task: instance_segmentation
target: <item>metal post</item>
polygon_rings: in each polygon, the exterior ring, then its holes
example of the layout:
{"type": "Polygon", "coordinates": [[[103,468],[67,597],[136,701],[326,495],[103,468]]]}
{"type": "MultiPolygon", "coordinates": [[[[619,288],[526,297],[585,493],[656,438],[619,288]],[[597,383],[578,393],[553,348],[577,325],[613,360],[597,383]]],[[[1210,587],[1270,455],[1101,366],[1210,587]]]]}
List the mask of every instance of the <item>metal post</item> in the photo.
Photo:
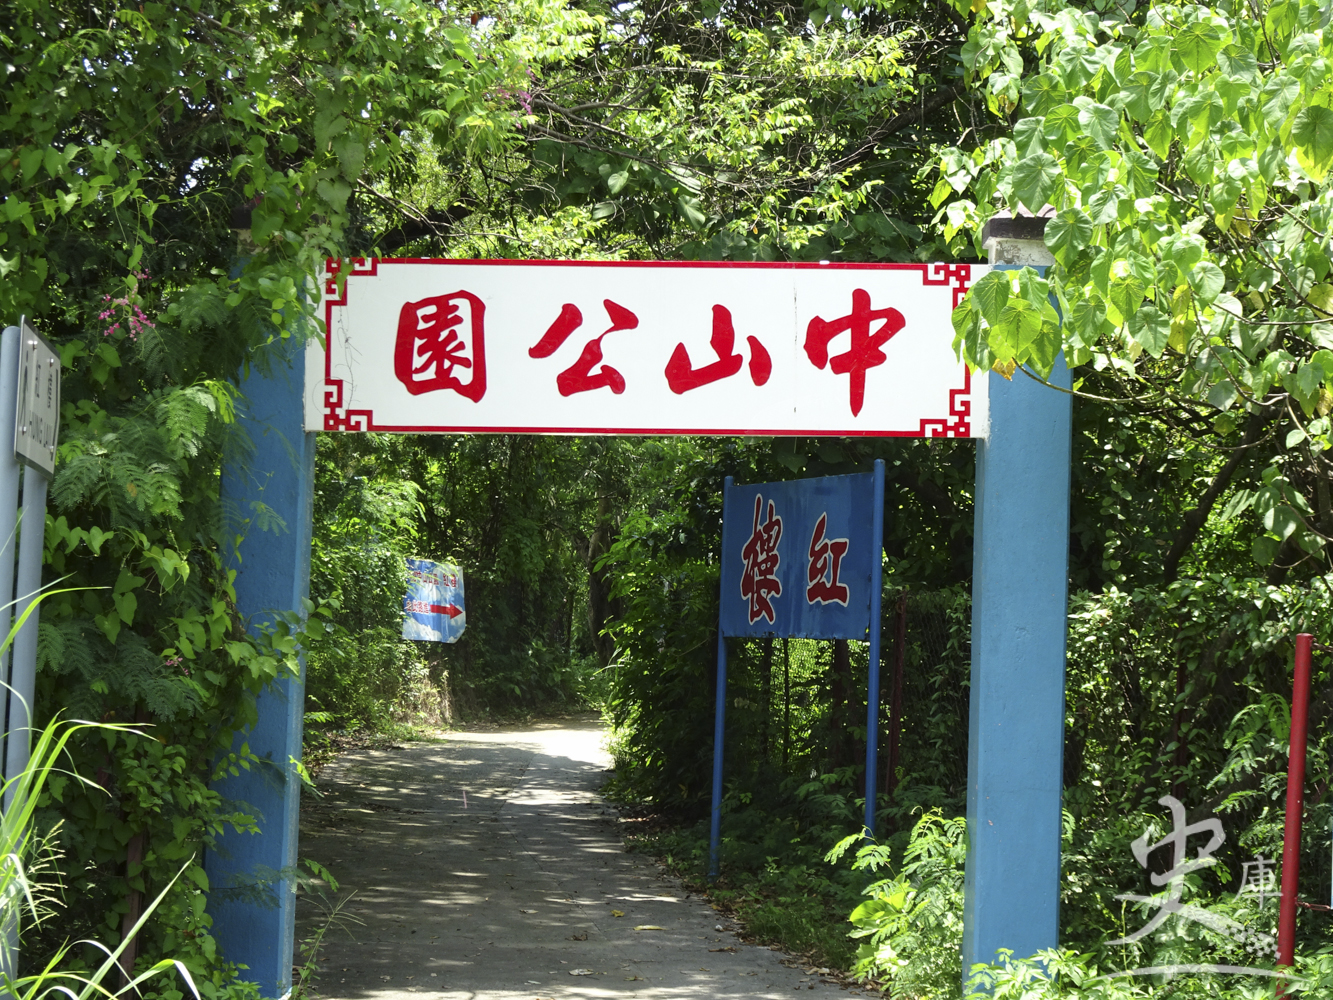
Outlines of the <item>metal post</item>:
{"type": "MultiPolygon", "coordinates": [[[[716,878],[719,872],[720,825],[723,775],[724,725],[725,721],[727,656],[726,643],[719,619],[719,629],[717,643],[717,684],[715,706],[714,746],[709,858],[709,878],[716,878]]],[[[735,478],[728,476],[724,481],[723,527],[722,552],[727,553],[726,524],[726,507],[735,478]]]]}
{"type": "Polygon", "coordinates": [[[874,836],[877,793],[878,735],[880,700],[880,672],[883,521],[885,464],[881,458],[874,462],[871,538],[871,584],[869,618],[869,667],[868,672],[864,826],[868,836],[874,836]]]}
{"type": "Polygon", "coordinates": [[[1291,967],[1294,959],[1294,952],[1305,773],[1313,635],[1301,632],[1296,638],[1289,750],[1289,763],[1280,894],[1277,965],[1291,967]]]}
{"type": "MultiPolygon", "coordinates": [[[[0,627],[7,636],[12,619],[17,538],[20,467],[12,447],[12,428],[8,443],[0,433],[0,627]]],[[[0,427],[5,426],[16,415],[18,369],[21,329],[12,325],[0,333],[0,427]]],[[[17,976],[19,956],[18,921],[19,907],[13,907],[0,927],[0,973],[12,978],[17,976]]],[[[9,734],[14,731],[13,743],[19,740],[11,715],[18,704],[10,686],[0,691],[0,718],[5,734],[0,747],[0,766],[4,760],[4,747],[10,740],[9,734]]],[[[6,645],[0,652],[0,676],[7,685],[12,685],[10,648],[6,645]]],[[[3,776],[7,778],[12,776],[6,769],[3,776]]],[[[8,795],[3,807],[8,808],[8,795]]]]}
{"type": "MultiPolygon", "coordinates": [[[[973,965],[996,962],[998,949],[1011,949],[1018,959],[1058,945],[1067,598],[1068,523],[1072,418],[1071,396],[1017,372],[1011,380],[989,375],[989,435],[977,444],[967,804],[967,846],[962,967],[966,978],[973,965]]],[[[1012,269],[1026,265],[1042,268],[1053,261],[1042,240],[1045,219],[991,219],[984,234],[992,264],[1012,269]]],[[[1049,381],[1068,390],[1072,380],[1062,357],[1058,359],[1049,381]]]]}
{"type": "MultiPolygon", "coordinates": [[[[0,440],[0,627],[8,634],[13,607],[17,532],[20,467],[13,449],[0,440]]],[[[6,327],[0,337],[0,426],[16,413],[19,340],[21,330],[17,327],[6,327]]],[[[10,672],[10,651],[7,646],[0,654],[0,675],[7,684],[12,684],[10,672]]],[[[3,693],[4,711],[0,719],[7,734],[10,730],[9,715],[12,698],[7,688],[3,693]]],[[[12,776],[6,771],[5,778],[12,776]]]]}
{"type": "MultiPolygon", "coordinates": [[[[12,613],[15,621],[31,608],[31,612],[15,635],[10,652],[6,694],[4,776],[11,781],[27,768],[30,754],[35,681],[38,616],[36,603],[41,590],[47,489],[55,464],[60,408],[60,363],[56,351],[38,335],[24,316],[17,327],[0,334],[0,379],[0,427],[8,426],[0,443],[0,519],[6,533],[0,547],[0,623],[8,634],[12,613]],[[20,459],[27,468],[22,478],[23,510],[21,521],[16,515],[20,459]],[[20,528],[17,539],[18,561],[14,566],[15,526],[20,528]]],[[[20,911],[16,905],[7,912],[0,933],[0,967],[12,977],[18,968],[20,911]]],[[[4,809],[10,809],[14,794],[5,794],[4,809]]]]}
{"type": "MultiPolygon", "coordinates": [[[[35,608],[22,625],[13,642],[11,679],[12,695],[6,749],[5,773],[7,778],[18,775],[27,766],[31,739],[31,716],[34,697],[38,624],[38,612],[35,608]]],[[[20,616],[38,597],[41,585],[48,477],[40,470],[27,466],[24,470],[22,484],[23,500],[19,534],[15,616],[20,616]]]]}

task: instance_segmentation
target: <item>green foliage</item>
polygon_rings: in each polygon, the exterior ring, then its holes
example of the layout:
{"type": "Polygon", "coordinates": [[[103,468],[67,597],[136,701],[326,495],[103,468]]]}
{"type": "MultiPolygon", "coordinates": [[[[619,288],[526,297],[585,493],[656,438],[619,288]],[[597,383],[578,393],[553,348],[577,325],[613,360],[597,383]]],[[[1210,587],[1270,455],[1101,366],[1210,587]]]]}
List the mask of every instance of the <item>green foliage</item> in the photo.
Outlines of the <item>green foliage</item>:
{"type": "MultiPolygon", "coordinates": [[[[406,558],[416,555],[415,546],[423,509],[417,484],[356,476],[346,479],[337,465],[337,441],[327,438],[321,442],[317,476],[310,589],[321,607],[320,623],[311,630],[307,659],[307,700],[326,716],[321,722],[362,723],[377,727],[385,725],[414,669],[419,669],[418,643],[402,640],[403,599],[407,589],[406,558]]],[[[320,712],[307,712],[307,719],[313,722],[320,712]]]]}
{"type": "Polygon", "coordinates": [[[45,602],[40,630],[37,717],[72,708],[90,718],[137,722],[156,738],[142,739],[117,730],[79,731],[68,745],[76,770],[96,776],[97,789],[52,778],[37,816],[70,861],[69,891],[81,901],[38,928],[23,961],[81,961],[59,942],[118,932],[132,890],[163,898],[139,941],[141,969],[168,953],[185,963],[205,997],[246,993],[210,936],[199,855],[226,826],[252,831],[253,820],[209,788],[216,775],[255,765],[247,749],[232,750],[232,735],[254,721],[254,696],[267,682],[297,669],[296,623],[281,621],[261,635],[237,616],[230,560],[239,534],[289,530],[263,505],[227,510],[218,495],[223,457],[243,463],[249,447],[234,425],[242,368],[269,364],[266,341],[310,336],[318,300],[310,280],[326,256],[343,254],[355,211],[351,192],[411,169],[416,147],[405,135],[429,136],[434,150],[481,155],[505,141],[513,116],[492,113],[495,89],[520,70],[503,47],[485,56],[474,49],[477,33],[416,2],[313,6],[202,3],[103,7],[22,1],[0,12],[0,43],[7,55],[0,109],[0,310],[6,326],[23,314],[59,348],[64,365],[61,441],[46,530],[46,570],[80,588],[45,602]],[[136,836],[145,845],[143,863],[126,867],[128,846],[136,836]]]}
{"type": "Polygon", "coordinates": [[[487,436],[458,439],[339,435],[322,439],[317,470],[312,595],[327,608],[325,629],[312,636],[307,693],[311,708],[329,712],[341,723],[384,725],[419,695],[437,699],[446,694],[458,713],[506,712],[583,704],[597,699],[607,605],[596,619],[590,587],[608,535],[621,515],[620,502],[631,494],[635,456],[660,447],[654,442],[487,436]],[[405,556],[452,561],[463,567],[468,625],[460,640],[452,646],[401,640],[405,556]]]}
{"type": "MultiPolygon", "coordinates": [[[[912,829],[898,873],[870,884],[862,893],[868,898],[854,909],[849,918],[855,929],[850,936],[861,941],[853,971],[871,978],[892,981],[895,994],[958,997],[962,978],[960,955],[962,937],[963,869],[966,851],[966,822],[961,819],[946,819],[937,812],[924,815],[912,829]]],[[[858,848],[851,868],[876,872],[894,867],[894,852],[886,845],[870,842],[858,848]]],[[[827,857],[835,862],[863,836],[854,834],[841,841],[827,857]]]]}
{"type": "MultiPolygon", "coordinates": [[[[1077,594],[1071,602],[1061,893],[1061,940],[1072,952],[1001,963],[984,971],[972,985],[1012,996],[1157,995],[1155,980],[1123,975],[1136,968],[1206,964],[1270,967],[1246,950],[1243,933],[1275,934],[1275,901],[1262,909],[1253,897],[1236,898],[1245,860],[1281,856],[1290,710],[1287,698],[1292,635],[1300,630],[1326,634],[1333,598],[1326,580],[1310,590],[1219,576],[1127,593],[1077,594]],[[1213,913],[1217,925],[1207,927],[1176,916],[1154,933],[1125,946],[1107,943],[1137,931],[1156,910],[1115,899],[1118,894],[1159,893],[1130,851],[1130,843],[1147,831],[1167,832],[1169,820],[1157,799],[1169,793],[1183,800],[1192,820],[1216,813],[1227,836],[1210,866],[1183,877],[1182,900],[1213,913]]],[[[891,876],[866,888],[867,900],[851,914],[854,937],[867,939],[859,953],[858,970],[889,981],[907,996],[956,995],[960,969],[944,967],[943,957],[956,954],[961,910],[963,820],[945,821],[927,814],[904,845],[892,839],[858,849],[854,868],[889,871],[891,876]]],[[[1320,834],[1330,823],[1329,803],[1318,795],[1306,798],[1304,826],[1310,837],[1302,858],[1301,897],[1322,900],[1332,873],[1320,834]]],[[[1322,921],[1301,920],[1296,953],[1319,969],[1328,936],[1322,921]]],[[[1189,995],[1248,996],[1247,986],[1227,987],[1218,979],[1177,977],[1169,988],[1189,995]]],[[[1315,727],[1308,749],[1310,775],[1327,775],[1330,739],[1315,727]]],[[[1316,663],[1314,719],[1327,712],[1329,665],[1316,663]]],[[[860,838],[851,835],[829,857],[834,861],[860,838]]],[[[909,718],[923,708],[911,703],[909,718]]]]}
{"type": "Polygon", "coordinates": [[[962,54],[969,80],[987,91],[992,110],[1014,118],[988,128],[972,150],[948,150],[940,160],[936,205],[955,192],[968,196],[949,203],[944,233],[959,253],[994,211],[1054,209],[1045,240],[1056,261],[1042,280],[1029,268],[984,278],[955,313],[956,346],[971,366],[1012,375],[1018,365],[1046,378],[1060,350],[1072,367],[1091,366],[1112,397],[1160,420],[1165,409],[1200,432],[1210,421],[1219,447],[1254,447],[1256,435],[1239,433],[1265,425],[1259,476],[1228,510],[1230,518],[1252,509],[1262,526],[1251,546],[1255,562],[1284,569],[1305,562],[1307,573],[1327,571],[1326,541],[1333,536],[1327,489],[1332,367],[1328,341],[1330,312],[1329,167],[1333,160],[1333,112],[1323,105],[1330,79],[1319,4],[1308,2],[1194,4],[1160,3],[1090,11],[1058,1],[987,3],[972,25],[962,54]],[[1046,313],[1048,292],[1058,302],[1063,326],[1046,313]]]}
{"type": "MultiPolygon", "coordinates": [[[[54,780],[74,780],[104,793],[102,789],[81,776],[65,770],[62,765],[73,737],[91,730],[142,737],[125,726],[66,722],[56,718],[35,734],[25,768],[3,783],[7,806],[0,823],[0,923],[17,936],[6,935],[0,947],[4,957],[4,986],[18,1000],[35,1000],[56,993],[83,1000],[112,995],[106,981],[122,975],[121,957],[175,884],[181,873],[169,880],[162,894],[149,903],[126,937],[113,949],[90,942],[64,942],[29,975],[12,975],[17,958],[14,945],[32,940],[31,930],[53,915],[39,904],[39,896],[56,886],[43,886],[38,882],[43,861],[62,861],[52,844],[54,831],[42,831],[34,823],[47,788],[54,780]],[[66,971],[67,960],[80,945],[91,945],[99,954],[87,972],[66,971]]],[[[146,991],[148,983],[165,973],[177,973],[180,983],[198,999],[199,994],[186,963],[166,957],[141,968],[119,989],[130,994],[146,991]]],[[[17,622],[2,645],[8,647],[18,627],[17,622]]],[[[168,988],[165,995],[183,996],[183,990],[168,988]]],[[[202,897],[197,885],[192,895],[202,897]]]]}

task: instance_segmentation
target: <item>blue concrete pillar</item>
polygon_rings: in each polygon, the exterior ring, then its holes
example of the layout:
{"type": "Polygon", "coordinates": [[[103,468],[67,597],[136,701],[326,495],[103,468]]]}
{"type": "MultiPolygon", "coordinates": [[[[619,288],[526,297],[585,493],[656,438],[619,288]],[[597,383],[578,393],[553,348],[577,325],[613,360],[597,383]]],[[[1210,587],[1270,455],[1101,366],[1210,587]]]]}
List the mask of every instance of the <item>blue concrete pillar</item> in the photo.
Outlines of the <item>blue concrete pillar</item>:
{"type": "MultiPolygon", "coordinates": [[[[258,698],[256,726],[236,737],[269,764],[219,781],[214,787],[224,798],[245,804],[258,818],[259,835],[227,832],[204,862],[212,889],[209,906],[215,936],[226,959],[249,966],[243,977],[259,983],[262,997],[279,998],[290,989],[293,954],[295,892],[290,874],[297,861],[300,779],[291,761],[301,759],[304,679],[284,678],[266,689],[258,698]]],[[[254,449],[227,461],[222,470],[222,495],[229,515],[240,520],[235,529],[244,533],[235,582],[238,608],[253,629],[281,613],[300,612],[309,586],[315,435],[304,432],[302,416],[303,354],[291,341],[266,346],[273,364],[266,374],[256,367],[242,383],[238,422],[254,449]],[[286,525],[276,535],[250,523],[255,501],[270,507],[286,525]]]]}
{"type": "MultiPolygon", "coordinates": [[[[1071,397],[1017,372],[1010,382],[993,373],[989,378],[989,437],[977,444],[967,816],[968,829],[963,948],[964,978],[974,963],[992,963],[1001,947],[1021,958],[1058,945],[1065,659],[1066,655],[1071,425],[1071,397]]],[[[1047,264],[1040,236],[1045,220],[1001,220],[1014,232],[998,261],[992,238],[992,264],[1047,264]]],[[[1068,389],[1071,379],[1062,357],[1049,381],[1068,389]]]]}

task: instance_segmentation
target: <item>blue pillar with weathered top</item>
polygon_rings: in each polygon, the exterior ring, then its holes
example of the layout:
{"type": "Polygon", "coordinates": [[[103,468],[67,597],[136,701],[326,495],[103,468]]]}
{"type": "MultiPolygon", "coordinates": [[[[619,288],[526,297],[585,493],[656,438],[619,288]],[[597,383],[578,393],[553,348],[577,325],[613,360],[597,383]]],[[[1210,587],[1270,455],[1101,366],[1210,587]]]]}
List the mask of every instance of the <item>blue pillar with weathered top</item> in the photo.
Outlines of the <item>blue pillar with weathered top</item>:
{"type": "MultiPolygon", "coordinates": [[[[213,931],[225,959],[248,966],[242,977],[258,983],[264,998],[281,998],[291,987],[296,892],[290,876],[297,862],[300,778],[294,763],[301,757],[304,677],[279,679],[259,694],[255,726],[236,735],[235,746],[246,743],[266,764],[219,780],[213,788],[258,818],[259,834],[228,831],[204,860],[211,887],[208,909],[214,921],[213,931]]],[[[283,614],[301,614],[309,586],[315,435],[305,432],[302,418],[303,354],[290,339],[266,346],[242,383],[237,428],[249,441],[224,463],[221,487],[229,528],[244,534],[234,569],[238,610],[252,631],[283,614]],[[255,522],[256,503],[268,507],[284,525],[276,531],[259,529],[255,522]]]]}
{"type": "MultiPolygon", "coordinates": [[[[963,969],[965,979],[973,964],[995,962],[1000,949],[1010,949],[1019,959],[1058,945],[1070,480],[1072,397],[1017,371],[1009,382],[997,374],[989,375],[989,432],[977,445],[967,811],[968,841],[965,882],[963,969]]],[[[1041,238],[1046,219],[993,219],[984,235],[993,266],[1043,268],[1052,262],[1041,238]]],[[[1048,381],[1068,390],[1071,378],[1062,356],[1048,381]]]]}

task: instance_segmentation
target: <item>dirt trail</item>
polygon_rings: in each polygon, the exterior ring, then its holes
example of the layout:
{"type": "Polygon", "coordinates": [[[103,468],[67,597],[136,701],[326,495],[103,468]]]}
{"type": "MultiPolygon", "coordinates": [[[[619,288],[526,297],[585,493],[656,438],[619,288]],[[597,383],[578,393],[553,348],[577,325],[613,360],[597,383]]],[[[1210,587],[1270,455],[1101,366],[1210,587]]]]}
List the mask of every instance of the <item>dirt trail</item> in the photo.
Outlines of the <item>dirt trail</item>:
{"type": "MultiPolygon", "coordinates": [[[[316,989],[324,998],[386,1000],[426,992],[445,1000],[487,1000],[626,997],[675,998],[813,996],[844,992],[838,986],[781,963],[782,953],[744,944],[702,899],[691,896],[650,858],[626,852],[596,793],[609,763],[601,727],[591,719],[507,731],[450,733],[442,742],[348,754],[320,775],[327,797],[303,804],[300,855],[326,864],[352,897],[345,910],[364,924],[328,936],[316,989]]],[[[304,899],[298,906],[298,940],[307,937],[320,916],[304,899]]]]}

